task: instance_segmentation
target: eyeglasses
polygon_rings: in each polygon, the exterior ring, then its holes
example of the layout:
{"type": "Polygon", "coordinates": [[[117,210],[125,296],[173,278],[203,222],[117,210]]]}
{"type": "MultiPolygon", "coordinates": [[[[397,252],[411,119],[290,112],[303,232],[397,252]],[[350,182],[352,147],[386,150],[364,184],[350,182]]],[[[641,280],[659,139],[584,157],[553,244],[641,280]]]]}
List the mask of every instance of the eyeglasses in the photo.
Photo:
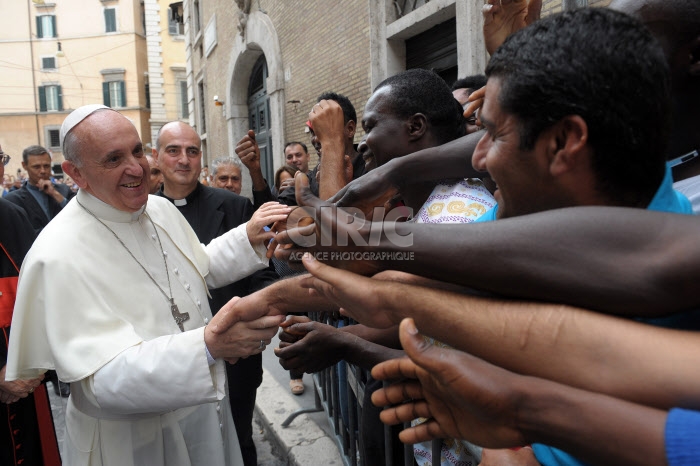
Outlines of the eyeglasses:
{"type": "Polygon", "coordinates": [[[2,161],[3,166],[7,166],[11,159],[11,158],[9,155],[4,153],[5,152],[0,152],[0,156],[2,161]]]}

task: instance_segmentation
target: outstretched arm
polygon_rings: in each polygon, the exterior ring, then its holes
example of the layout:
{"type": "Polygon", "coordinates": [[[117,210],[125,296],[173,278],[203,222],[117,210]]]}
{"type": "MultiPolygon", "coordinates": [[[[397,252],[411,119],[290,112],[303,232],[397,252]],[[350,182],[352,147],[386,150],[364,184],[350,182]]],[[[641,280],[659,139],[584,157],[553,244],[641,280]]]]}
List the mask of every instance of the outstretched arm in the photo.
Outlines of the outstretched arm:
{"type": "Polygon", "coordinates": [[[313,275],[303,283],[343,308],[343,312],[366,325],[386,328],[399,323],[404,317],[411,317],[426,335],[514,372],[541,377],[587,390],[603,393],[643,404],[667,409],[674,406],[700,408],[700,399],[695,388],[700,384],[700,377],[694,369],[700,362],[700,338],[697,333],[669,330],[566,306],[488,299],[440,290],[372,279],[327,266],[306,257],[303,262],[313,275]]]}
{"type": "MultiPolygon", "coordinates": [[[[404,351],[397,349],[393,349],[373,341],[359,337],[356,332],[347,331],[360,325],[354,325],[338,328],[320,322],[312,321],[304,316],[293,316],[281,325],[283,329],[279,335],[281,341],[279,348],[275,349],[275,355],[280,358],[280,363],[285,369],[311,373],[320,371],[342,360],[359,366],[369,370],[375,365],[383,361],[402,356],[404,351]]],[[[390,333],[397,337],[399,328],[395,327],[383,333],[390,333]]]]}
{"type": "Polygon", "coordinates": [[[473,169],[471,162],[471,156],[478,142],[481,138],[483,130],[452,141],[441,146],[421,150],[405,156],[396,158],[366,173],[343,188],[331,199],[339,206],[360,208],[366,214],[372,211],[372,207],[383,205],[398,193],[410,191],[409,182],[419,184],[447,179],[475,177],[481,177],[486,175],[473,169]]]}
{"type": "Polygon", "coordinates": [[[404,430],[400,435],[402,442],[411,443],[442,437],[462,438],[489,448],[511,447],[540,442],[560,448],[592,464],[665,464],[664,431],[667,412],[537,378],[516,375],[465,353],[426,344],[411,320],[407,319],[401,325],[400,338],[409,358],[390,360],[372,369],[372,376],[380,380],[408,379],[375,392],[371,398],[376,406],[394,406],[384,410],[379,417],[387,424],[395,424],[421,417],[431,418],[428,422],[404,430]]]}
{"type": "MultiPolygon", "coordinates": [[[[394,262],[386,266],[511,297],[558,302],[622,315],[651,316],[698,308],[700,301],[694,282],[700,271],[700,218],[646,211],[641,209],[601,207],[575,207],[493,222],[465,225],[395,224],[398,236],[412,235],[414,260],[394,262]],[[479,264],[468,267],[464,264],[479,264]]],[[[401,251],[385,237],[378,249],[401,251]]]]}
{"type": "MultiPolygon", "coordinates": [[[[363,260],[336,262],[337,266],[366,273],[389,269],[402,271],[511,297],[557,302],[623,315],[656,316],[696,308],[700,305],[695,279],[700,273],[700,221],[697,217],[647,211],[642,209],[606,207],[577,207],[553,210],[509,219],[465,225],[426,224],[384,221],[366,222],[358,228],[358,218],[331,204],[315,198],[301,182],[296,192],[300,201],[315,214],[318,234],[322,226],[332,238],[352,238],[349,246],[343,247],[334,242],[329,246],[318,241],[311,249],[316,252],[358,251],[386,254],[386,259],[381,261],[363,260]],[[391,260],[394,253],[409,255],[410,259],[391,260]],[[362,238],[362,245],[355,241],[354,231],[362,238]]],[[[293,242],[293,232],[284,232],[275,237],[280,243],[293,242]]]]}

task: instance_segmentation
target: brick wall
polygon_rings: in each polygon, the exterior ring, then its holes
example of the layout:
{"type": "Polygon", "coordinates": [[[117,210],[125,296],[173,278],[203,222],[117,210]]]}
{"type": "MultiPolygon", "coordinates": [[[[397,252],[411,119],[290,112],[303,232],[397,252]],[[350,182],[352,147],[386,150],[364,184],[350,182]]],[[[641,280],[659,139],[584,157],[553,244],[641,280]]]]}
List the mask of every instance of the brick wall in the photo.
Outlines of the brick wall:
{"type": "Polygon", "coordinates": [[[298,104],[286,103],[285,134],[287,140],[296,140],[308,143],[310,138],[304,130],[309,111],[321,93],[331,91],[346,95],[354,105],[360,120],[364,105],[370,94],[370,81],[369,10],[366,2],[351,2],[339,0],[299,0],[292,2],[281,2],[277,0],[260,0],[260,7],[268,14],[275,25],[279,39],[287,78],[285,84],[285,101],[298,100],[298,104]]]}

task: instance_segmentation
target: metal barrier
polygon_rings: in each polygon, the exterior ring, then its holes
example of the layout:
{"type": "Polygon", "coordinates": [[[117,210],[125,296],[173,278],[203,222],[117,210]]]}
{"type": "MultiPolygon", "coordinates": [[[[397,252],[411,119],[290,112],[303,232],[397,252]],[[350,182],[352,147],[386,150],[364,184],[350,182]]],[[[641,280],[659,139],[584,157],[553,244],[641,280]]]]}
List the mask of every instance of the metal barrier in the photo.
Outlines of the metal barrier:
{"type": "MultiPolygon", "coordinates": [[[[288,427],[297,416],[307,413],[325,411],[335,436],[335,440],[341,453],[345,466],[377,466],[375,461],[365,461],[363,453],[365,447],[360,430],[360,420],[362,419],[363,405],[366,399],[366,385],[369,379],[369,372],[357,366],[342,361],[335,365],[313,374],[315,397],[315,406],[311,408],[304,408],[291,413],[283,423],[281,427],[288,427]]],[[[404,465],[410,466],[414,464],[413,445],[404,445],[402,454],[394,450],[392,445],[395,435],[390,426],[383,426],[384,465],[395,466],[402,455],[404,465]]],[[[338,319],[328,315],[311,314],[312,319],[337,327],[352,324],[348,319],[338,319]]],[[[433,466],[440,466],[442,440],[434,440],[432,446],[433,466]]],[[[473,451],[475,457],[480,457],[480,449],[476,446],[473,451]]]]}
{"type": "MultiPolygon", "coordinates": [[[[307,413],[324,411],[333,430],[336,442],[346,466],[368,466],[363,454],[364,448],[359,426],[362,416],[366,385],[369,378],[369,372],[359,367],[342,361],[335,365],[313,374],[315,397],[315,406],[311,408],[305,408],[295,411],[282,423],[282,427],[287,427],[299,415],[307,413]]],[[[404,464],[408,466],[413,465],[413,451],[410,445],[404,446],[404,455],[396,455],[392,448],[392,436],[391,427],[383,426],[383,446],[386,465],[396,465],[394,458],[401,456],[405,458],[404,464]]],[[[349,319],[336,318],[326,314],[322,315],[314,314],[310,318],[335,327],[341,327],[352,323],[349,319]]]]}

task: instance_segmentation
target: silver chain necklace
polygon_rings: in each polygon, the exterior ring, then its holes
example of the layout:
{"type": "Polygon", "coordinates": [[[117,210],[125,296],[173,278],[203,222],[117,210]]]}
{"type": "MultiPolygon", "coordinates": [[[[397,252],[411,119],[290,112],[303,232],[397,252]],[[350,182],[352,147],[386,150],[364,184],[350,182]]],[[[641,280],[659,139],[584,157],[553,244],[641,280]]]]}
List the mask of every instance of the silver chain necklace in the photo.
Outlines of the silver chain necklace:
{"type": "Polygon", "coordinates": [[[167,264],[166,256],[163,250],[162,245],[156,226],[148,214],[144,211],[145,215],[151,223],[156,235],[164,263],[170,296],[169,297],[148,271],[138,260],[126,245],[112,229],[95,215],[95,214],[84,206],[81,202],[76,199],[76,202],[88,213],[113,234],[113,235],[161,292],[165,298],[169,301],[172,315],[176,323],[183,333],[184,329],[183,323],[190,318],[189,313],[180,313],[177,305],[174,301],[174,297],[171,286],[167,264]]]}

